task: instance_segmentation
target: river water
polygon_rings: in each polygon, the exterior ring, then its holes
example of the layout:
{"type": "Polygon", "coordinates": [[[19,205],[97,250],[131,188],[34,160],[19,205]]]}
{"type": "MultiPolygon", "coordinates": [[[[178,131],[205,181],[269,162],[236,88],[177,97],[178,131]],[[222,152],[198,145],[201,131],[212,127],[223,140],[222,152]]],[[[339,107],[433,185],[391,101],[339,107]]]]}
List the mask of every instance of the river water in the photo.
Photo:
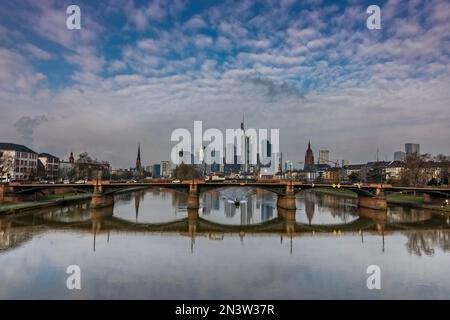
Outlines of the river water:
{"type": "Polygon", "coordinates": [[[201,194],[199,212],[186,209],[186,196],[174,191],[154,189],[116,195],[114,207],[90,210],[88,201],[0,218],[0,299],[54,299],[316,299],[450,299],[450,233],[449,218],[442,213],[391,205],[387,212],[358,209],[354,200],[306,192],[297,195],[297,211],[288,213],[277,210],[276,195],[262,190],[228,188],[201,194]],[[79,266],[81,290],[69,290],[66,284],[68,277],[67,268],[72,265],[79,266]],[[368,277],[367,268],[373,264],[379,267],[380,289],[368,289],[367,282],[368,277]]]}

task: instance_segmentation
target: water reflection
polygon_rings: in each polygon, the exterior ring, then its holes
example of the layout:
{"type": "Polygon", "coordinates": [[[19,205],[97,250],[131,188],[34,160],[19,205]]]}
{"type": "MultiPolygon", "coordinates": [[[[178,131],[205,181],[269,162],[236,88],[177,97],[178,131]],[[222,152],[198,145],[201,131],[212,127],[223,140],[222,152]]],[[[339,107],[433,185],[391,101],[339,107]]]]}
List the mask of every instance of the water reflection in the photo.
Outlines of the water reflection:
{"type": "Polygon", "coordinates": [[[317,194],[310,191],[306,191],[297,195],[297,210],[296,221],[312,224],[337,224],[341,223],[344,224],[356,220],[358,216],[356,205],[356,201],[352,199],[335,197],[336,196],[317,194]]]}
{"type": "Polygon", "coordinates": [[[0,218],[0,254],[4,253],[8,250],[20,246],[28,241],[32,240],[32,235],[30,232],[22,231],[14,227],[14,223],[7,218],[0,218]]]}
{"type": "Polygon", "coordinates": [[[406,244],[406,247],[409,253],[415,255],[420,256],[424,255],[431,256],[435,254],[435,248],[439,248],[441,250],[446,252],[450,251],[450,234],[448,231],[438,230],[424,230],[426,231],[421,231],[405,232],[404,234],[408,240],[406,244]]]}
{"type": "Polygon", "coordinates": [[[432,218],[432,212],[430,209],[414,208],[410,207],[394,206],[389,206],[387,214],[387,219],[389,223],[398,223],[396,222],[405,223],[414,223],[429,220],[432,218]]]}
{"type": "Polygon", "coordinates": [[[238,188],[228,188],[211,191],[202,194],[201,203],[201,216],[211,221],[219,223],[235,225],[248,225],[261,223],[275,218],[276,209],[276,196],[272,193],[263,190],[248,188],[242,188],[243,190],[239,191],[238,188]],[[234,201],[237,200],[238,204],[234,201]]]}
{"type": "Polygon", "coordinates": [[[187,205],[187,195],[176,191],[156,188],[148,190],[142,190],[131,193],[122,194],[116,196],[114,208],[114,215],[121,218],[129,221],[133,221],[137,223],[155,223],[166,222],[186,217],[187,213],[186,207],[187,205]]]}
{"type": "MultiPolygon", "coordinates": [[[[35,284],[36,290],[16,292],[14,288],[31,286],[30,280],[18,275],[10,276],[17,269],[36,276],[52,272],[59,267],[74,263],[120,275],[124,285],[119,287],[105,285],[104,271],[89,280],[98,287],[105,286],[101,292],[85,291],[89,297],[186,298],[202,297],[201,292],[207,292],[215,298],[243,298],[244,290],[247,298],[366,297],[368,293],[359,289],[365,280],[367,264],[377,264],[404,280],[401,284],[383,290],[384,294],[392,292],[393,297],[403,297],[396,289],[411,286],[409,294],[416,295],[417,286],[423,286],[424,270],[431,269],[426,281],[442,286],[439,292],[450,294],[450,283],[442,267],[432,268],[435,260],[441,266],[450,263],[450,228],[446,215],[428,210],[391,206],[385,211],[357,208],[353,200],[305,192],[297,196],[297,210],[285,210],[278,208],[276,195],[262,190],[247,190],[242,194],[221,189],[201,194],[200,209],[187,209],[187,195],[178,192],[161,189],[151,189],[116,195],[114,206],[98,209],[89,208],[89,202],[83,201],[66,206],[42,209],[23,214],[0,218],[0,283],[0,297],[41,297],[43,286],[57,286],[65,281],[57,278],[54,282],[35,284]],[[338,286],[345,278],[342,291],[330,292],[324,284],[331,282],[338,286]],[[361,283],[355,280],[355,265],[361,270],[361,283]],[[260,288],[252,292],[245,291],[243,286],[260,288]],[[238,205],[227,200],[237,197],[241,200],[238,205]],[[418,257],[433,259],[423,263],[418,257]],[[182,277],[188,273],[194,282],[182,277]],[[129,286],[137,291],[126,291],[129,286]],[[34,260],[38,265],[28,266],[34,260]],[[156,286],[160,291],[151,291],[156,286]],[[264,286],[257,285],[263,280],[264,286]]],[[[57,291],[63,298],[69,293],[57,291]]]]}

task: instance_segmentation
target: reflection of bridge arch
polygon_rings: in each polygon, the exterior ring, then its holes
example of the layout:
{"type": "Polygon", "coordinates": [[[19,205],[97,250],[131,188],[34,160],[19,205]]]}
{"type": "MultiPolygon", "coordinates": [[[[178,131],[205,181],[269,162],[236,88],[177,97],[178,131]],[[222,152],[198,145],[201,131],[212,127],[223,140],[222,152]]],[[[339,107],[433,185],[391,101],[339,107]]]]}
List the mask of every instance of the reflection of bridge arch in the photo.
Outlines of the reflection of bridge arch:
{"type": "MultiPolygon", "coordinates": [[[[32,218],[24,219],[24,217],[19,219],[24,222],[33,218],[35,225],[44,225],[55,228],[89,230],[95,220],[101,221],[102,228],[110,230],[138,232],[185,232],[188,228],[189,223],[197,223],[196,231],[200,233],[205,232],[212,232],[235,233],[243,232],[248,233],[284,233],[286,230],[286,224],[289,218],[283,217],[284,218],[277,217],[273,219],[259,223],[247,225],[234,225],[218,223],[199,217],[188,217],[168,222],[152,223],[139,223],[110,215],[106,212],[104,217],[93,217],[88,221],[77,221],[73,222],[55,221],[40,218],[39,216],[32,218]]],[[[369,229],[374,226],[374,221],[361,217],[346,224],[319,224],[317,225],[297,222],[290,220],[294,228],[293,232],[332,232],[336,230],[349,231],[358,231],[362,229],[369,229]]]]}
{"type": "Polygon", "coordinates": [[[430,219],[415,222],[409,221],[404,222],[400,221],[389,222],[385,213],[377,210],[361,210],[357,219],[345,224],[312,224],[296,222],[291,210],[286,210],[277,217],[268,221],[249,225],[229,225],[215,222],[199,217],[198,210],[189,210],[186,218],[168,222],[152,223],[139,223],[113,216],[112,207],[89,210],[91,219],[87,221],[66,221],[57,219],[53,221],[39,215],[24,215],[10,216],[6,219],[0,220],[0,236],[7,234],[9,238],[4,238],[0,248],[0,252],[20,246],[29,241],[34,235],[53,230],[75,231],[89,233],[94,235],[94,251],[96,234],[108,233],[108,240],[110,231],[118,233],[157,233],[178,234],[184,236],[189,236],[193,239],[197,236],[208,236],[214,235],[237,234],[241,238],[248,234],[273,234],[295,236],[299,236],[303,234],[330,233],[360,232],[362,237],[363,232],[376,233],[381,234],[384,239],[384,234],[395,231],[409,231],[450,230],[450,226],[446,221],[446,217],[438,214],[432,214],[430,219]]]}

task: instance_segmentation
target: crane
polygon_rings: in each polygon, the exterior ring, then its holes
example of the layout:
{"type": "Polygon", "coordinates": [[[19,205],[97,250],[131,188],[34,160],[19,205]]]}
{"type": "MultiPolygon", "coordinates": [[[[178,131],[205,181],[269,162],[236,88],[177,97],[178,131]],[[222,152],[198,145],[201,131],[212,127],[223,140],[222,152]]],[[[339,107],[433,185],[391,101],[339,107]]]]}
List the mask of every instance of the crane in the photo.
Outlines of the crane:
{"type": "Polygon", "coordinates": [[[330,163],[334,163],[335,167],[335,168],[339,166],[339,160],[326,160],[326,162],[330,163]]]}

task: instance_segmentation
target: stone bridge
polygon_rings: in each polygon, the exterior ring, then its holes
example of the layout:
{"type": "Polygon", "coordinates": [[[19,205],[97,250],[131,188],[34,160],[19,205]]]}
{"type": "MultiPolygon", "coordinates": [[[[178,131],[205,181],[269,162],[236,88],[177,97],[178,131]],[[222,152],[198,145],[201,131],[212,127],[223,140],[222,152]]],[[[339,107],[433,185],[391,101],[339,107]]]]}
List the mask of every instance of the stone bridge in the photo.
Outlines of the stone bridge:
{"type": "Polygon", "coordinates": [[[102,207],[114,205],[114,194],[130,188],[161,188],[172,189],[188,195],[188,209],[199,209],[199,195],[210,190],[229,187],[250,187],[259,188],[273,192],[277,195],[277,207],[287,210],[296,210],[295,194],[303,190],[318,188],[332,188],[352,191],[358,195],[358,207],[380,210],[386,210],[387,206],[385,192],[419,192],[429,197],[432,194],[446,197],[450,196],[450,188],[434,187],[395,187],[384,184],[366,184],[350,185],[305,183],[289,180],[271,181],[267,182],[263,180],[254,182],[239,181],[208,182],[197,180],[193,180],[180,183],[166,182],[116,183],[108,181],[94,181],[84,184],[9,184],[0,185],[0,201],[7,199],[19,201],[35,200],[38,194],[52,191],[61,193],[76,190],[82,192],[92,192],[92,198],[91,203],[92,207],[102,207]]]}

